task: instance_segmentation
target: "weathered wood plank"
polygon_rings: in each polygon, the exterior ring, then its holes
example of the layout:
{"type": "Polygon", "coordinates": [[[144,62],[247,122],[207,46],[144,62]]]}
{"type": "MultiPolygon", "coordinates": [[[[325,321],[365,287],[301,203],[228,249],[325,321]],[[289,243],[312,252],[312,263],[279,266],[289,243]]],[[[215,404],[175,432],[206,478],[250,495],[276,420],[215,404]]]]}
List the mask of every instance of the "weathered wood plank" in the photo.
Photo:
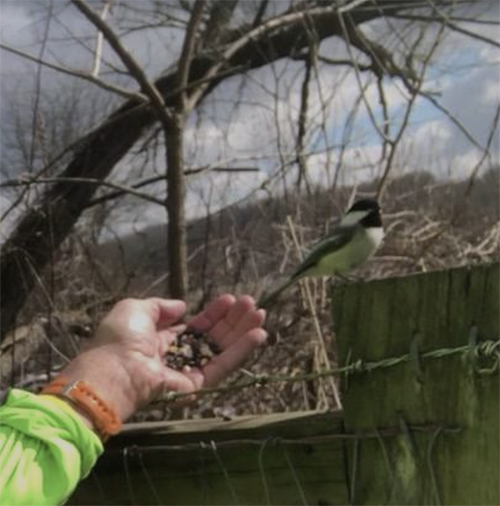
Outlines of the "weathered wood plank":
{"type": "Polygon", "coordinates": [[[480,365],[469,352],[440,358],[418,359],[424,352],[467,345],[474,325],[478,327],[479,340],[499,340],[499,265],[495,264],[359,284],[336,287],[333,294],[333,314],[341,364],[348,360],[377,361],[410,353],[415,358],[403,364],[350,375],[343,383],[343,404],[346,430],[355,432],[400,426],[403,433],[405,423],[460,427],[460,432],[455,434],[437,430],[426,434],[411,433],[382,441],[361,439],[356,443],[348,443],[350,489],[352,493],[351,501],[356,504],[499,504],[499,389],[498,370],[493,374],[480,374],[473,368],[480,365]]]}
{"type": "Polygon", "coordinates": [[[205,505],[218,504],[345,504],[347,499],[342,439],[334,439],[341,435],[341,415],[337,413],[323,413],[311,412],[239,417],[229,421],[209,420],[139,424],[128,427],[121,435],[113,439],[92,476],[83,482],[71,499],[70,504],[152,504],[205,505]]]}

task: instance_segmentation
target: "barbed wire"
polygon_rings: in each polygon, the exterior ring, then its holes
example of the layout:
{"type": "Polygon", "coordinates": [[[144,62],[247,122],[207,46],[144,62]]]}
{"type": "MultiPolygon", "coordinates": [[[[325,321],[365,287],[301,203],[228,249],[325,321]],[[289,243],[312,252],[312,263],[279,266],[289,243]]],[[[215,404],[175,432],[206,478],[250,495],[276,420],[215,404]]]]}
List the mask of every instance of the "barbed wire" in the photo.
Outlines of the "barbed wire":
{"type": "MultiPolygon", "coordinates": [[[[262,438],[238,438],[220,441],[204,440],[179,444],[133,444],[127,447],[127,455],[132,456],[137,453],[152,453],[168,451],[190,451],[198,449],[214,452],[214,445],[218,448],[225,448],[238,447],[242,445],[259,446],[287,445],[292,446],[308,446],[327,443],[337,440],[379,440],[407,434],[399,427],[392,426],[383,428],[353,432],[343,432],[306,436],[298,438],[286,438],[273,436],[262,438]]],[[[446,425],[429,423],[427,424],[409,424],[408,429],[411,433],[434,434],[438,431],[444,434],[459,434],[463,428],[458,425],[446,425]]]]}
{"type": "MultiPolygon", "coordinates": [[[[125,447],[120,452],[123,456],[126,471],[125,476],[129,492],[134,488],[131,473],[127,472],[130,459],[135,457],[138,461],[141,473],[144,477],[148,488],[158,504],[162,504],[161,495],[142,457],[153,453],[168,453],[174,451],[204,451],[215,460],[233,504],[239,504],[237,491],[231,477],[231,468],[227,466],[221,450],[249,446],[258,446],[257,464],[266,499],[265,504],[271,504],[268,473],[264,464],[264,452],[272,447],[281,449],[293,482],[299,493],[303,504],[308,504],[305,490],[288,450],[294,447],[322,445],[341,440],[350,441],[353,445],[350,494],[352,499],[357,489],[358,464],[360,443],[365,440],[376,440],[379,444],[387,471],[391,478],[390,482],[395,483],[397,479],[394,464],[389,457],[387,442],[392,437],[402,437],[412,442],[412,434],[421,434],[429,437],[425,454],[425,462],[431,481],[431,488],[436,504],[441,504],[436,473],[432,456],[433,449],[439,435],[457,435],[462,431],[462,427],[455,425],[446,425],[433,423],[419,424],[409,424],[405,423],[394,426],[351,432],[341,432],[292,438],[288,437],[242,438],[218,441],[209,439],[211,435],[207,433],[207,439],[179,444],[154,445],[146,444],[142,445],[134,444],[125,447]]],[[[389,499],[394,493],[394,487],[388,489],[389,499]]]]}
{"type": "Polygon", "coordinates": [[[225,393],[252,387],[261,387],[273,383],[277,383],[309,381],[342,374],[346,376],[371,372],[375,370],[388,368],[411,362],[420,370],[420,360],[440,359],[456,355],[464,355],[469,357],[475,373],[480,374],[492,374],[499,370],[500,358],[500,340],[491,340],[477,341],[477,330],[474,326],[471,330],[468,344],[450,348],[440,348],[420,353],[414,344],[410,352],[399,356],[386,358],[376,361],[367,361],[360,359],[351,362],[349,354],[347,360],[346,365],[309,373],[286,375],[274,375],[256,374],[248,380],[233,384],[214,388],[204,388],[192,393],[168,392],[158,399],[154,403],[166,402],[170,403],[188,397],[225,393]]]}

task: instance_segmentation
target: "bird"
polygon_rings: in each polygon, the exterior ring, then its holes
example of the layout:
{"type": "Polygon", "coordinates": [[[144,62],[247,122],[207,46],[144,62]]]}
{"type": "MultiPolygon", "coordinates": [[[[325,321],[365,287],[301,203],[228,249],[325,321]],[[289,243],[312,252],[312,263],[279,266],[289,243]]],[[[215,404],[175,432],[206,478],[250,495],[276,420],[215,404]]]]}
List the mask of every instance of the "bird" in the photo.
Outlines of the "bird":
{"type": "Polygon", "coordinates": [[[343,277],[351,271],[362,265],[376,251],[383,241],[384,233],[380,207],[378,201],[371,199],[362,199],[355,202],[347,211],[338,225],[325,237],[315,245],[311,251],[286,280],[268,294],[264,294],[258,303],[258,307],[267,308],[276,300],[281,293],[303,278],[308,277],[338,276],[343,277]]]}

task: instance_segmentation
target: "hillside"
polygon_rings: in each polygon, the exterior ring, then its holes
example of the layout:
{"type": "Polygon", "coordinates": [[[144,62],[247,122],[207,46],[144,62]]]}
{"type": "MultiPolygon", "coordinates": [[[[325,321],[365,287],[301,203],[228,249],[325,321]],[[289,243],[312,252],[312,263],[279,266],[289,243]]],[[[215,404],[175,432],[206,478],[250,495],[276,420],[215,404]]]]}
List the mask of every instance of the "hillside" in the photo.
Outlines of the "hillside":
{"type": "MultiPolygon", "coordinates": [[[[262,279],[269,279],[269,284],[292,268],[297,259],[290,242],[290,232],[286,224],[288,216],[292,221],[305,250],[334,225],[347,204],[353,188],[343,188],[333,192],[316,188],[313,195],[290,195],[286,198],[271,198],[243,205],[228,207],[213,215],[191,222],[188,229],[191,287],[193,291],[220,291],[221,285],[231,290],[256,283],[262,288],[262,279]]],[[[406,176],[392,182],[383,203],[384,222],[388,233],[384,246],[364,274],[371,278],[461,265],[470,261],[483,261],[481,250],[474,251],[474,245],[484,240],[483,234],[498,221],[499,212],[498,189],[498,171],[492,170],[473,185],[465,201],[464,196],[467,191],[467,182],[438,182],[431,175],[423,173],[406,176]]],[[[123,281],[131,277],[130,290],[135,293],[142,292],[165,294],[165,283],[152,284],[166,274],[166,238],[164,225],[156,225],[101,245],[96,253],[110,279],[123,281]]],[[[358,196],[372,196],[374,183],[358,187],[358,196]]]]}
{"type": "MultiPolygon", "coordinates": [[[[41,296],[34,295],[24,319],[28,323],[17,332],[24,340],[16,348],[16,368],[12,371],[12,347],[9,339],[2,346],[2,389],[12,382],[35,389],[43,381],[47,370],[56,368],[63,362],[54,348],[68,356],[74,355],[79,343],[90,335],[101,314],[115,301],[126,296],[166,295],[165,227],[154,226],[130,235],[93,247],[74,238],[65,247],[57,264],[53,305],[50,312],[46,310],[41,296]]],[[[228,208],[189,224],[190,309],[192,313],[221,292],[248,293],[257,297],[293,267],[298,257],[333,225],[347,204],[354,188],[343,188],[333,191],[317,188],[312,195],[289,195],[284,198],[270,198],[228,208]],[[292,241],[292,231],[296,234],[301,249],[292,241]]],[[[383,214],[387,237],[383,246],[372,260],[355,275],[364,280],[487,262],[499,257],[499,230],[498,169],[488,171],[470,187],[468,182],[441,182],[424,173],[406,175],[392,182],[383,201],[383,214]]],[[[267,324],[270,337],[265,348],[248,367],[253,373],[282,374],[317,371],[317,322],[329,350],[332,363],[335,359],[328,299],[329,281],[311,283],[316,313],[313,318],[305,305],[299,287],[290,290],[270,312],[267,324]]],[[[333,402],[328,386],[317,382],[262,386],[249,397],[237,391],[203,398],[198,404],[174,410],[173,417],[192,417],[309,409],[333,402]]],[[[136,419],[158,419],[166,416],[165,409],[156,407],[138,415],[136,419]]],[[[357,187],[357,197],[372,195],[375,182],[357,187]]]]}

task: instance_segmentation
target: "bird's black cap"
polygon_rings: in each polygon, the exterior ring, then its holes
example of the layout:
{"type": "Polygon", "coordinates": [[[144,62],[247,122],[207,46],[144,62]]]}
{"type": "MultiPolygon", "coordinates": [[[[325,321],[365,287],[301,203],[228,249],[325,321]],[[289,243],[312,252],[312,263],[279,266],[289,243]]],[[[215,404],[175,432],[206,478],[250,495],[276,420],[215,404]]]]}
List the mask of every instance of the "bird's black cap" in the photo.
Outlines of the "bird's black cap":
{"type": "Polygon", "coordinates": [[[363,226],[367,228],[374,227],[382,227],[382,221],[380,211],[380,207],[377,201],[373,199],[362,199],[357,201],[352,205],[348,211],[348,213],[359,211],[360,212],[366,211],[367,215],[360,222],[363,226]]]}
{"type": "Polygon", "coordinates": [[[357,201],[352,205],[348,211],[348,212],[359,211],[380,211],[380,207],[377,201],[372,199],[362,199],[357,201]]]}

